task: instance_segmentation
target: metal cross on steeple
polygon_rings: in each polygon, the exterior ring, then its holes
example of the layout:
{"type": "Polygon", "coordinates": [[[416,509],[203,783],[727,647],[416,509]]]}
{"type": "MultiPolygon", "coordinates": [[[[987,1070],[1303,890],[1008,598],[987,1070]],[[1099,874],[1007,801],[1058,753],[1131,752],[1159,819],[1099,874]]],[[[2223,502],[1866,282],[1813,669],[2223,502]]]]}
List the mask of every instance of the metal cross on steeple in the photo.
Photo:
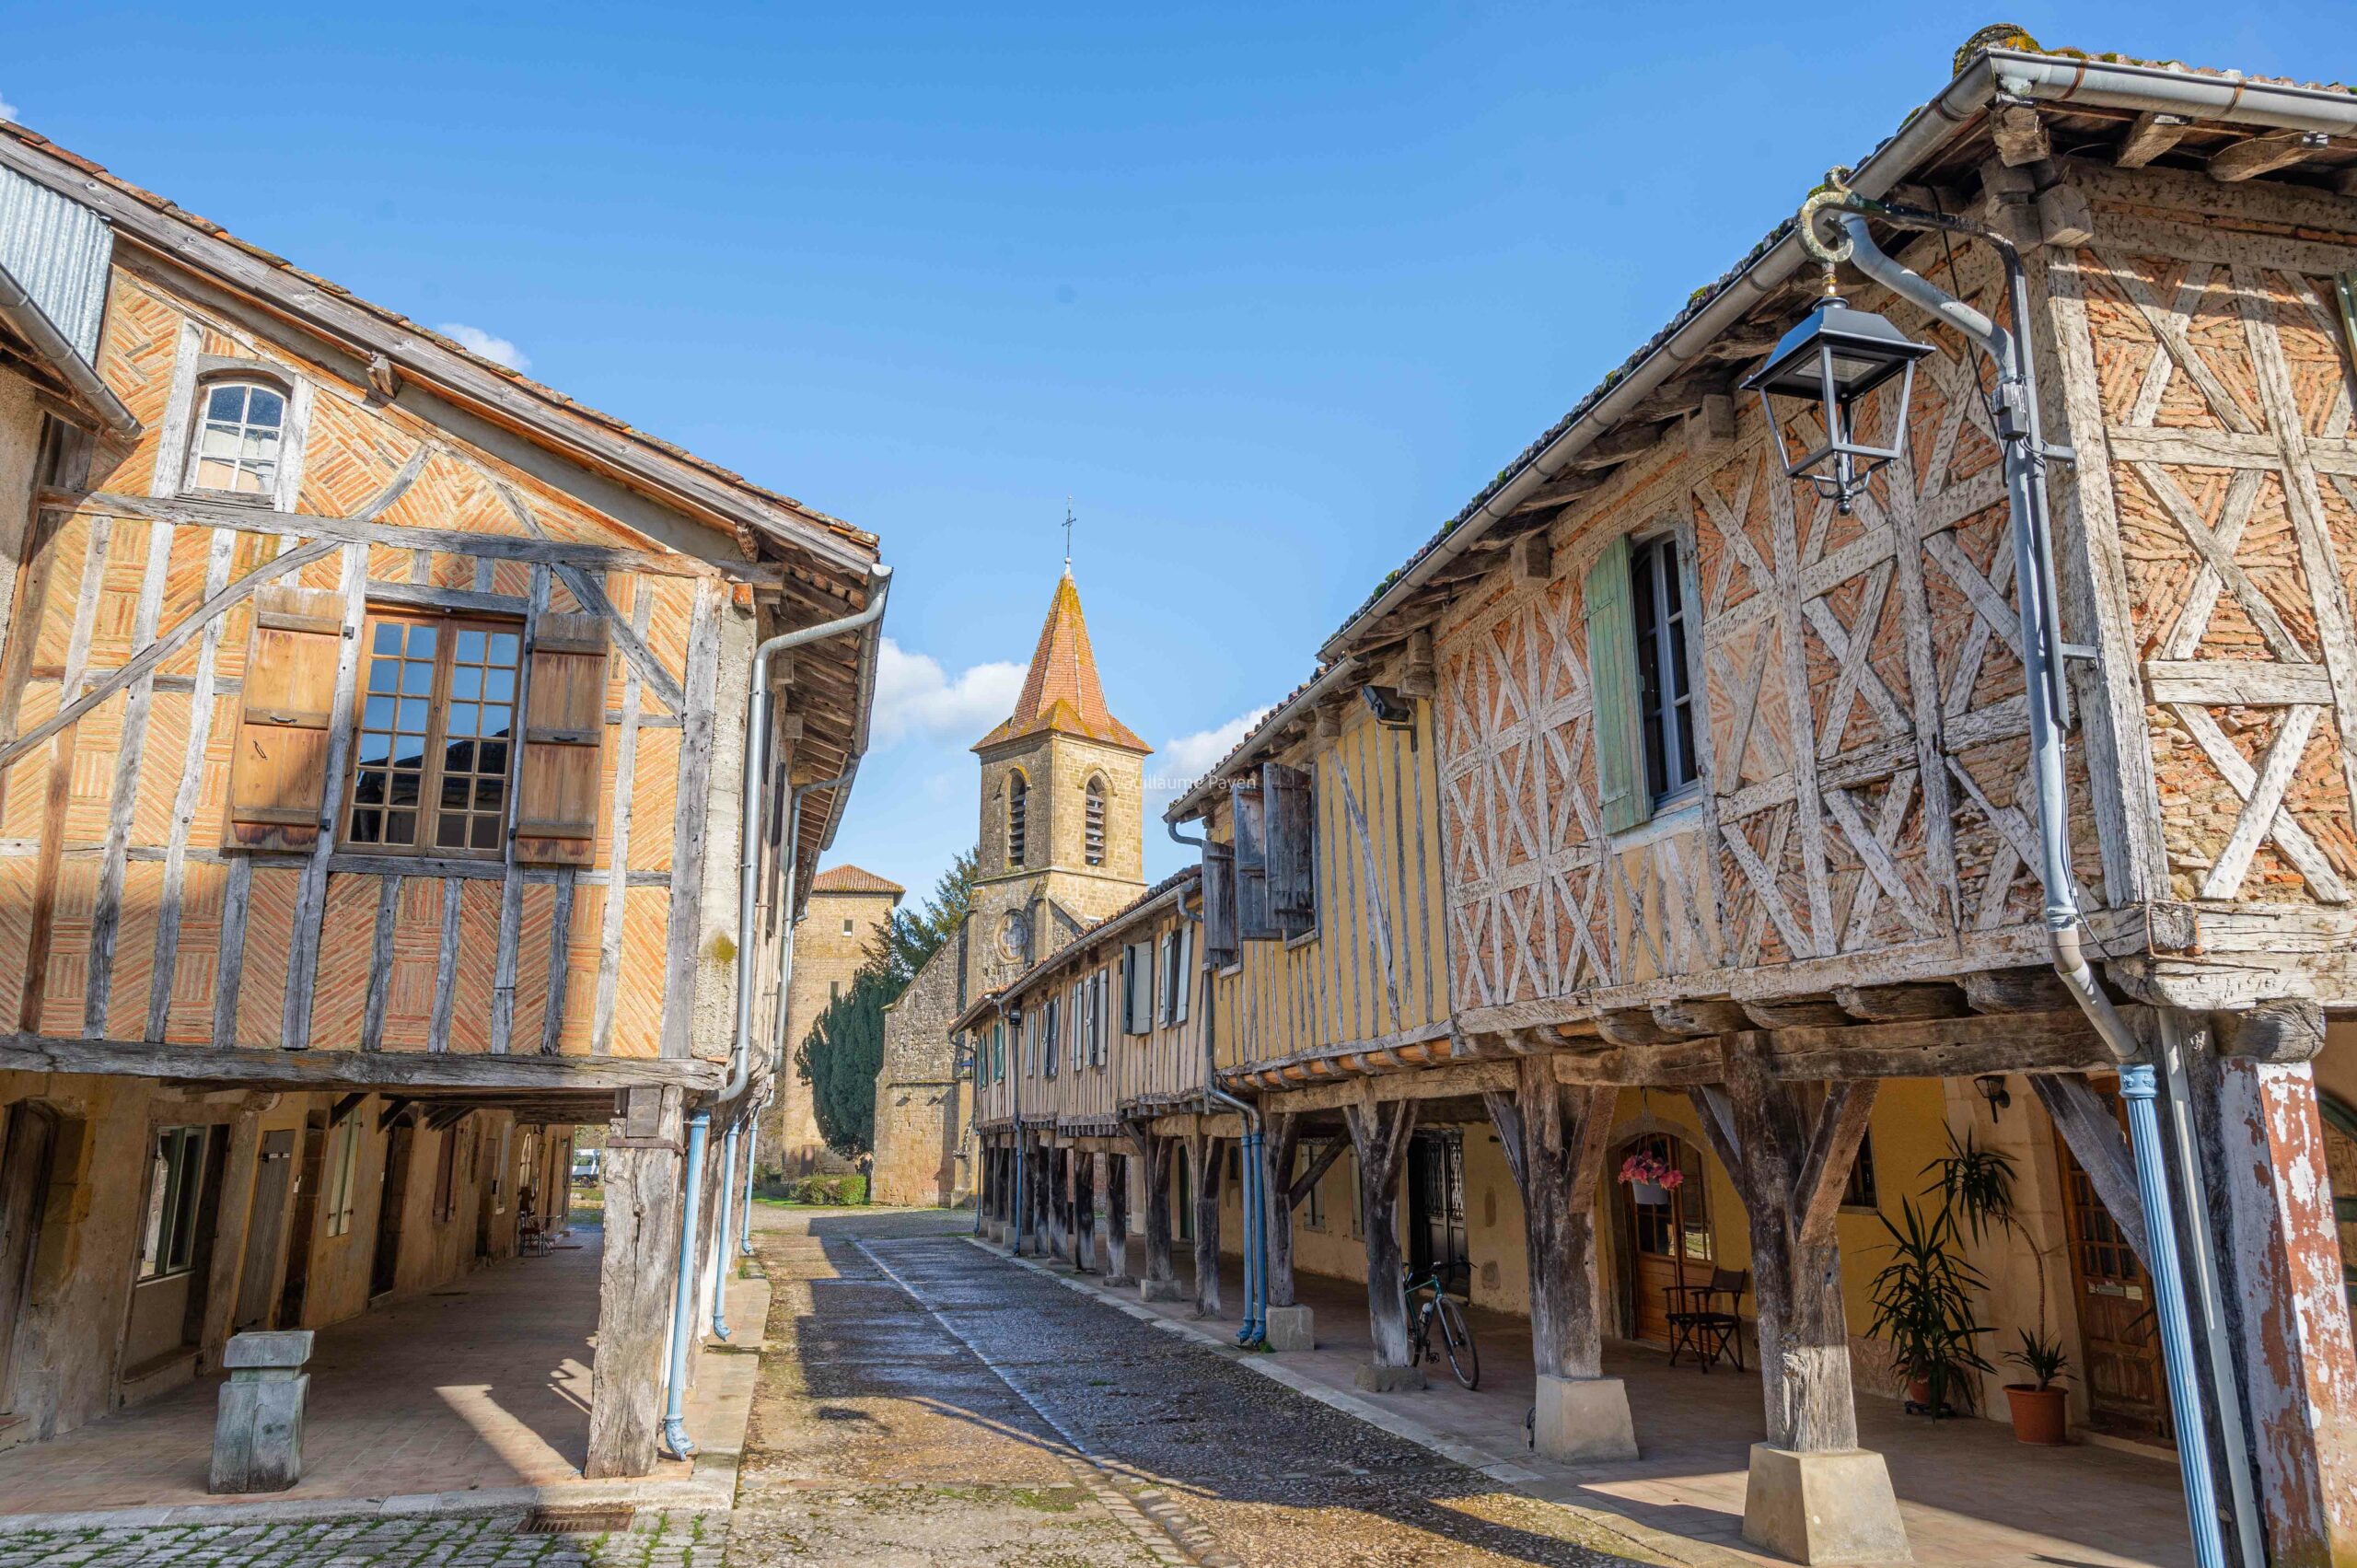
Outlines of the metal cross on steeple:
{"type": "Polygon", "coordinates": [[[1072,565],[1072,541],[1074,518],[1072,505],[1072,498],[1068,494],[1066,516],[1062,524],[1065,534],[1064,575],[1070,577],[1072,565]]]}

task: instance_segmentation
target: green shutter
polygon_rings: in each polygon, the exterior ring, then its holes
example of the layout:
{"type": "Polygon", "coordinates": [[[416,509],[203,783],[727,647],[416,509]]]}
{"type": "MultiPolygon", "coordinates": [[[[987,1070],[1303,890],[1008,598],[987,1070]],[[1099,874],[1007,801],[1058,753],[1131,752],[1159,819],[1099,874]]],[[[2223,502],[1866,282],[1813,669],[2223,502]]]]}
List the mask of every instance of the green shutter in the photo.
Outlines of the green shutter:
{"type": "Polygon", "coordinates": [[[1589,672],[1594,708],[1593,738],[1603,823],[1607,831],[1619,832],[1645,822],[1651,812],[1642,747],[1635,633],[1630,587],[1630,545],[1625,536],[1612,540],[1589,571],[1585,586],[1585,610],[1589,672]]]}

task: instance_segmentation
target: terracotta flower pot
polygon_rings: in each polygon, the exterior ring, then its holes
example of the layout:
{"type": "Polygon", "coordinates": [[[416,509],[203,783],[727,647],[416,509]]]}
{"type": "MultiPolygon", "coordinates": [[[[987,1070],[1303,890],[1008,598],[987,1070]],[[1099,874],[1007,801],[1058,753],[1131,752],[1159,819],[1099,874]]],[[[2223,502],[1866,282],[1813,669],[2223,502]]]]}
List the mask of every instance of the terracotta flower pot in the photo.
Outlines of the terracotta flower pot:
{"type": "Polygon", "coordinates": [[[2043,1446],[2059,1446],[2066,1443],[2067,1420],[2066,1391],[2060,1388],[2040,1388],[2026,1385],[2007,1385],[2004,1388],[2014,1433],[2020,1443],[2043,1446]]]}

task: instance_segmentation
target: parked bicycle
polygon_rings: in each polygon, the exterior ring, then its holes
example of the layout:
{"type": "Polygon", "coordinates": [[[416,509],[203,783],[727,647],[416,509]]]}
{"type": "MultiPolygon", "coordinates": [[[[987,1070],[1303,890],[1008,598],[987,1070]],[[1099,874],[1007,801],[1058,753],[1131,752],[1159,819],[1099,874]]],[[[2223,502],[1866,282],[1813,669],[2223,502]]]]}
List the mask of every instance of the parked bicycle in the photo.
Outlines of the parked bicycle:
{"type": "Polygon", "coordinates": [[[1468,1390],[1477,1388],[1480,1373],[1477,1349],[1459,1298],[1447,1290],[1446,1277],[1469,1266],[1461,1261],[1439,1264],[1423,1279],[1415,1278],[1412,1270],[1404,1271],[1403,1286],[1409,1304],[1412,1365],[1421,1365],[1434,1359],[1434,1330],[1437,1325],[1440,1346],[1457,1382],[1468,1390]]]}

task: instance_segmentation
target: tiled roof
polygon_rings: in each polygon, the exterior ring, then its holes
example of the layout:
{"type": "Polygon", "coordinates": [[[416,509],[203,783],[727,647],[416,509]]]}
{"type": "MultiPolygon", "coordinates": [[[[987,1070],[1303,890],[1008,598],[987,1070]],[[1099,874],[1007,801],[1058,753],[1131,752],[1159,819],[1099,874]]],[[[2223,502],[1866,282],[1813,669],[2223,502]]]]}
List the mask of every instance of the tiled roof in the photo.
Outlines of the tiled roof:
{"type": "Polygon", "coordinates": [[[840,865],[820,871],[812,880],[809,891],[814,894],[888,894],[897,898],[906,891],[901,885],[853,865],[840,865]]]}
{"type": "Polygon", "coordinates": [[[1152,749],[1109,713],[1076,587],[1068,570],[1060,578],[1015,711],[973,749],[979,751],[1026,736],[1049,732],[1074,735],[1144,754],[1152,749]]]}
{"type": "Polygon", "coordinates": [[[1084,929],[1061,947],[999,988],[985,993],[948,1026],[954,1030],[970,1028],[975,1019],[994,1008],[1004,997],[1024,990],[1061,964],[1073,961],[1086,945],[1107,935],[1166,896],[1200,879],[1201,865],[1188,865],[1144,890],[1126,905],[1084,929]]]}

